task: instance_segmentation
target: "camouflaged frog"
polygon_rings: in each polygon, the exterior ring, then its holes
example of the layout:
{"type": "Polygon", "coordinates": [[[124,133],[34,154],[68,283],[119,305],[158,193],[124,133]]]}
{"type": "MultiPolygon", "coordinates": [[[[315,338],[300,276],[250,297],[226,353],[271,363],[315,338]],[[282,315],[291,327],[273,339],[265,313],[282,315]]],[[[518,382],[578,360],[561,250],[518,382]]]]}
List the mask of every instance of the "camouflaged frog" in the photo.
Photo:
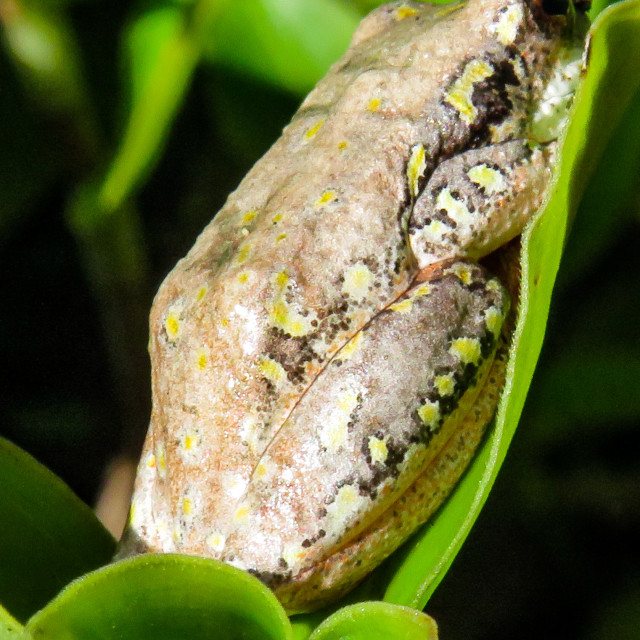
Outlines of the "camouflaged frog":
{"type": "Polygon", "coordinates": [[[348,50],[310,94],[270,151],[259,161],[159,289],[151,314],[151,354],[153,366],[153,412],[136,482],[130,521],[119,553],[174,552],[213,557],[249,571],[271,586],[289,612],[312,610],[345,592],[376,566],[436,510],[464,470],[494,412],[504,369],[504,324],[510,304],[504,285],[477,262],[515,237],[541,206],[556,154],[557,140],[580,68],[582,44],[573,34],[579,13],[573,5],[567,15],[549,15],[542,0],[473,0],[446,5],[398,1],[378,8],[361,23],[348,50]]]}

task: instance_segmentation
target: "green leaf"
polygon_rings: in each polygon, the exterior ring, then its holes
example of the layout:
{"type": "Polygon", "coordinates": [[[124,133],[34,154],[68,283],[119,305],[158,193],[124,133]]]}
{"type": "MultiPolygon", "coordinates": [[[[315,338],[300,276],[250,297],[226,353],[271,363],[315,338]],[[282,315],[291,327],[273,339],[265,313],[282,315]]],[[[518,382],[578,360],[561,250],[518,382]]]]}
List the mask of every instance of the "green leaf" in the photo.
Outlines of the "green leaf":
{"type": "Polygon", "coordinates": [[[336,0],[258,0],[250,3],[235,3],[212,23],[209,42],[204,44],[204,55],[208,61],[222,64],[298,94],[308,92],[335,60],[346,50],[351,36],[361,17],[357,11],[336,0]]]}
{"type": "Polygon", "coordinates": [[[291,638],[291,628],[285,613],[270,590],[252,576],[236,568],[212,560],[168,554],[143,556],[120,562],[91,574],[72,584],[44,609],[29,621],[26,630],[34,637],[50,640],[62,638],[66,640],[138,640],[149,637],[155,640],[186,638],[192,640],[216,638],[220,640],[233,639],[287,640],[291,638]]]}
{"type": "Polygon", "coordinates": [[[522,267],[522,287],[518,323],[514,337],[506,384],[494,426],[466,474],[436,518],[426,525],[395,558],[396,570],[383,598],[387,601],[422,608],[452,562],[487,498],[517,425],[541,347],[554,283],[568,226],[568,218],[575,210],[597,159],[640,82],[640,2],[632,0],[610,7],[593,26],[589,68],[576,101],[575,109],[556,170],[551,197],[545,210],[523,234],[522,267]]]}
{"type": "Polygon", "coordinates": [[[8,612],[4,607],[0,606],[0,640],[21,640],[24,636],[24,629],[8,612]]]}
{"type": "Polygon", "coordinates": [[[18,621],[23,621],[40,608],[73,579],[109,561],[113,554],[115,542],[88,507],[74,495],[62,481],[24,452],[4,439],[0,439],[0,602],[18,621]]]}
{"type": "Polygon", "coordinates": [[[330,617],[314,631],[309,640],[437,640],[438,636],[436,623],[432,618],[414,609],[403,607],[382,602],[366,602],[361,604],[344,607],[330,617]]]}
{"type": "Polygon", "coordinates": [[[130,101],[124,132],[114,157],[109,166],[101,186],[97,208],[106,213],[119,209],[151,169],[158,157],[169,132],[171,124],[188,90],[192,76],[199,58],[199,50],[192,33],[187,29],[185,10],[179,7],[158,5],[153,7],[134,19],[125,32],[123,45],[127,65],[129,69],[128,86],[130,101]]]}

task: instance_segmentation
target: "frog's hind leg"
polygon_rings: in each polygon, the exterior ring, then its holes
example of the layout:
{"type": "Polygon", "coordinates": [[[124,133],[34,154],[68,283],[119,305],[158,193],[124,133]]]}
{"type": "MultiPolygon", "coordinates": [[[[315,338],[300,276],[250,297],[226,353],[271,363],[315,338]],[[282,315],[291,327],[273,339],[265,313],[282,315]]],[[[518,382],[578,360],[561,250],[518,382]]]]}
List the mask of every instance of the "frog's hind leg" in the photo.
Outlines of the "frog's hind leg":
{"type": "Polygon", "coordinates": [[[472,149],[443,162],[438,166],[413,204],[408,221],[408,239],[420,269],[424,269],[443,260],[464,257],[476,260],[490,253],[521,233],[524,226],[542,204],[548,182],[554,146],[536,145],[527,140],[515,140],[478,149],[472,149]]]}

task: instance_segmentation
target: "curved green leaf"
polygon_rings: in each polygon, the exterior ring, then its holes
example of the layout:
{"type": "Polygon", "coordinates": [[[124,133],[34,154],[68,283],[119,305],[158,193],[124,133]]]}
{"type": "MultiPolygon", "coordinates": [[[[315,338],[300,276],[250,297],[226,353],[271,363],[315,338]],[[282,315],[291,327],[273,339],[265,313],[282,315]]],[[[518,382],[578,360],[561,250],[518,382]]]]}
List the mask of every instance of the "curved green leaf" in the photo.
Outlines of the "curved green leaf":
{"type": "Polygon", "coordinates": [[[26,453],[4,439],[0,439],[0,602],[18,621],[23,621],[40,608],[73,579],[109,561],[114,552],[115,542],[88,507],[58,478],[26,453]]]}
{"type": "Polygon", "coordinates": [[[156,640],[187,638],[193,640],[216,638],[220,640],[233,639],[288,640],[291,636],[291,628],[285,613],[270,590],[252,576],[238,569],[212,560],[168,554],[142,556],[120,562],[90,574],[75,582],[28,622],[26,629],[32,636],[46,640],[139,640],[146,637],[156,640]]]}
{"type": "Polygon", "coordinates": [[[438,636],[436,623],[432,618],[414,609],[381,602],[366,602],[361,604],[344,607],[330,617],[314,631],[309,640],[437,640],[438,636]]]}
{"type": "Polygon", "coordinates": [[[211,24],[211,36],[204,50],[206,59],[234,68],[298,94],[302,94],[311,89],[315,83],[344,51],[361,16],[358,12],[337,0],[260,0],[252,3],[236,3],[211,24]]]}
{"type": "Polygon", "coordinates": [[[514,337],[507,378],[495,425],[462,481],[434,520],[426,525],[396,557],[396,569],[383,598],[388,601],[422,608],[450,565],[484,504],[505,455],[518,421],[541,347],[554,283],[566,234],[569,216],[574,212],[597,159],[640,81],[640,2],[631,0],[616,5],[604,12],[593,28],[589,67],[577,97],[575,108],[554,177],[554,187],[545,210],[523,234],[522,253],[522,288],[518,323],[514,337]]]}
{"type": "Polygon", "coordinates": [[[0,605],[0,640],[20,640],[25,637],[24,628],[0,605]]]}

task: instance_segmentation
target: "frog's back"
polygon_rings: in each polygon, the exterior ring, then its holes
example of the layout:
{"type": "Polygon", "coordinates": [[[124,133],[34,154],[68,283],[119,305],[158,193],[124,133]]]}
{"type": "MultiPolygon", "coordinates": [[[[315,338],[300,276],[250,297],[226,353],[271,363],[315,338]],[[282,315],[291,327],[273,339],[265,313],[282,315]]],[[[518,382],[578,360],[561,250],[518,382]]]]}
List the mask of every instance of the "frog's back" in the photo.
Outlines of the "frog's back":
{"type": "MultiPolygon", "coordinates": [[[[152,308],[150,348],[153,366],[153,415],[137,478],[127,548],[221,556],[253,474],[301,398],[346,343],[408,290],[419,272],[430,266],[411,246],[408,230],[413,209],[440,165],[466,151],[526,139],[533,97],[543,91],[545,60],[553,51],[559,26],[554,20],[538,24],[533,1],[484,0],[443,6],[401,1],[380,8],[362,22],[347,53],[314,89],[271,150],[255,165],[190,251],[163,283],[152,308]]],[[[437,257],[438,262],[473,254],[470,248],[455,246],[437,257]]],[[[516,235],[524,220],[509,226],[511,236],[516,235]]],[[[545,170],[546,155],[537,160],[545,170]]]]}

